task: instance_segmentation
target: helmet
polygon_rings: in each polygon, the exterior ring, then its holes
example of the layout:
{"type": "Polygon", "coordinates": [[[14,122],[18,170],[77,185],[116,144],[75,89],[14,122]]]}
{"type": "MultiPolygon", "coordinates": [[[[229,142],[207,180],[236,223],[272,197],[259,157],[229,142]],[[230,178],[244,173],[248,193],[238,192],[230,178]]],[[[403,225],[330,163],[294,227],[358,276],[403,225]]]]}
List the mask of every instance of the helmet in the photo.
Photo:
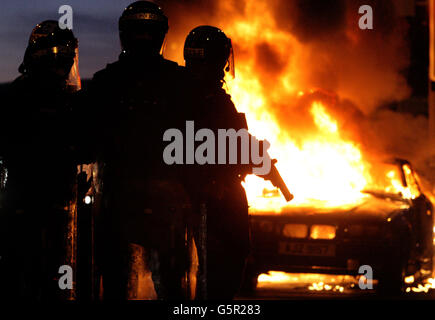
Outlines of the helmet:
{"type": "Polygon", "coordinates": [[[223,78],[224,74],[223,70],[230,71],[234,78],[234,58],[231,40],[227,37],[223,31],[218,28],[211,26],[199,26],[192,30],[187,37],[184,46],[184,58],[186,63],[186,67],[193,70],[201,69],[209,73],[210,72],[216,76],[223,78]]]}
{"type": "Polygon", "coordinates": [[[121,44],[123,51],[127,53],[151,54],[151,55],[160,53],[168,28],[168,20],[159,6],[149,1],[137,1],[127,7],[122,14],[119,20],[119,28],[121,44]]]}
{"type": "Polygon", "coordinates": [[[24,61],[19,68],[20,73],[44,76],[50,76],[70,81],[70,84],[80,86],[80,78],[78,74],[78,41],[71,30],[60,28],[57,21],[51,20],[47,20],[37,25],[32,31],[24,57],[24,61]]]}

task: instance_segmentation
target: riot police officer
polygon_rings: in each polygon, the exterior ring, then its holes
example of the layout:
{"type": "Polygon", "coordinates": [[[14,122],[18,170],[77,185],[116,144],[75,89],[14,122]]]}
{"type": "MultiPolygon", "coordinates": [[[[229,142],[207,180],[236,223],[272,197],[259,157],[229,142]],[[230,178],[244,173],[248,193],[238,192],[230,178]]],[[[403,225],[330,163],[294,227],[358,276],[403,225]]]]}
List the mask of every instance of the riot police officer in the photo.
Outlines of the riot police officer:
{"type": "MultiPolygon", "coordinates": [[[[240,284],[246,259],[249,252],[249,234],[248,205],[246,195],[241,183],[247,173],[253,172],[250,165],[210,165],[199,168],[198,178],[192,192],[195,196],[195,203],[204,203],[206,207],[207,221],[206,235],[207,239],[207,246],[198,252],[200,256],[206,253],[207,299],[232,299],[236,293],[240,284]]],[[[198,123],[196,127],[209,128],[217,132],[218,129],[248,129],[244,114],[238,113],[230,97],[222,87],[224,82],[225,72],[234,71],[234,66],[231,41],[220,29],[210,26],[199,26],[191,31],[185,40],[184,55],[187,69],[195,79],[198,98],[195,118],[198,123]]],[[[205,230],[198,230],[199,234],[205,230]]],[[[196,237],[201,238],[201,234],[196,237]]]]}
{"type": "Polygon", "coordinates": [[[160,299],[182,298],[181,279],[185,274],[183,214],[189,209],[190,203],[182,183],[179,168],[169,167],[163,161],[163,133],[170,128],[177,128],[184,125],[188,106],[183,88],[184,72],[176,63],[163,58],[161,51],[168,28],[168,20],[160,7],[150,1],[137,1],[127,7],[118,21],[122,51],[118,60],[95,74],[88,88],[82,93],[88,107],[84,111],[92,116],[92,131],[89,135],[96,147],[95,152],[102,172],[103,196],[101,218],[97,222],[98,235],[97,258],[103,281],[104,297],[108,299],[123,299],[127,297],[128,265],[132,263],[128,248],[131,243],[144,247],[147,256],[146,260],[152,272],[155,288],[160,299]]]}
{"type": "Polygon", "coordinates": [[[72,264],[71,240],[72,234],[70,228],[73,220],[75,201],[76,157],[73,138],[74,127],[71,122],[69,102],[72,94],[80,88],[80,78],[78,72],[78,42],[71,30],[59,28],[57,21],[48,20],[37,25],[33,30],[19,71],[22,75],[11,84],[2,105],[1,151],[7,173],[6,177],[2,213],[8,216],[7,229],[8,247],[1,253],[3,266],[2,276],[14,282],[0,286],[7,291],[7,295],[32,299],[42,299],[60,297],[68,298],[72,291],[61,292],[57,282],[59,266],[72,264]]]}

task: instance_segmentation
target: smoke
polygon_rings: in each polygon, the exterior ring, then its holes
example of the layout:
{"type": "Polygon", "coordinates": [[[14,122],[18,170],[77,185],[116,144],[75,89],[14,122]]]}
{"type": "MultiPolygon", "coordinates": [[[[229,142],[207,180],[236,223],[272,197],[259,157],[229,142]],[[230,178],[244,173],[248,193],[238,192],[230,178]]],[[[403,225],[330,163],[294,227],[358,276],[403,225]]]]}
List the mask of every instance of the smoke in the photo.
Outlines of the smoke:
{"type": "Polygon", "coordinates": [[[161,2],[170,19],[170,31],[165,55],[183,64],[182,49],[184,40],[190,30],[201,24],[211,24],[222,28],[232,38],[236,48],[236,65],[240,59],[239,52],[247,51],[257,58],[256,67],[262,81],[263,90],[275,85],[281,74],[292,60],[292,68],[299,68],[298,86],[301,90],[321,88],[337,92],[343,97],[355,102],[364,113],[369,113],[382,103],[406,98],[411,93],[401,72],[408,66],[409,57],[406,41],[406,24],[395,15],[395,6],[393,0],[356,0],[352,1],[338,0],[297,0],[293,1],[275,0],[266,2],[245,0],[239,1],[186,0],[186,1],[169,0],[161,2]],[[241,22],[253,22],[258,19],[264,19],[263,24],[266,28],[277,29],[295,39],[290,43],[273,43],[264,41],[260,30],[257,38],[247,44],[236,41],[244,35],[232,34],[234,24],[241,22]],[[374,22],[374,30],[359,30],[358,22],[361,16],[358,12],[359,6],[368,4],[373,8],[374,22]],[[296,52],[291,50],[295,45],[304,52],[295,57],[296,52]],[[264,12],[257,11],[254,7],[263,8],[264,12]],[[264,16],[253,16],[254,12],[264,16]],[[271,20],[266,21],[269,15],[271,20]]]}
{"type": "Polygon", "coordinates": [[[281,56],[275,45],[265,42],[261,42],[255,45],[255,51],[252,53],[255,55],[257,70],[262,74],[263,78],[266,77],[268,82],[275,79],[281,75],[284,72],[288,62],[283,56],[281,56]]]}
{"type": "Polygon", "coordinates": [[[287,25],[289,30],[305,48],[306,55],[299,64],[305,67],[301,82],[308,88],[322,88],[339,93],[341,97],[346,98],[354,102],[364,113],[368,114],[381,104],[392,101],[404,99],[409,95],[410,91],[401,72],[408,66],[409,57],[406,41],[406,27],[395,15],[395,7],[393,2],[388,0],[376,1],[321,1],[279,1],[274,14],[280,27],[287,25]],[[361,16],[358,12],[359,6],[366,4],[372,5],[374,17],[374,30],[360,30],[358,23],[361,16]]]}
{"type": "Polygon", "coordinates": [[[296,92],[319,88],[338,94],[340,100],[329,110],[339,121],[344,134],[360,143],[363,149],[375,153],[405,158],[418,163],[426,163],[425,152],[428,143],[427,118],[385,110],[381,106],[408,98],[411,92],[404,75],[410,59],[406,20],[397,15],[397,1],[389,0],[273,0],[269,1],[235,0],[184,0],[168,0],[160,2],[170,20],[170,28],[165,55],[183,65],[182,50],[185,38],[190,30],[199,25],[213,25],[221,28],[232,39],[235,53],[236,77],[242,74],[253,83],[252,91],[258,91],[266,100],[263,107],[278,120],[280,126],[295,136],[301,138],[314,128],[305,104],[296,98],[296,92]],[[361,5],[370,5],[373,9],[374,30],[360,30],[358,23],[361,16],[357,11],[361,5]]]}
{"type": "Polygon", "coordinates": [[[346,1],[342,0],[325,0],[321,1],[311,0],[297,0],[295,1],[279,1],[274,5],[273,14],[278,27],[291,33],[297,37],[299,41],[306,42],[315,41],[321,39],[326,40],[332,34],[346,27],[346,1]]]}

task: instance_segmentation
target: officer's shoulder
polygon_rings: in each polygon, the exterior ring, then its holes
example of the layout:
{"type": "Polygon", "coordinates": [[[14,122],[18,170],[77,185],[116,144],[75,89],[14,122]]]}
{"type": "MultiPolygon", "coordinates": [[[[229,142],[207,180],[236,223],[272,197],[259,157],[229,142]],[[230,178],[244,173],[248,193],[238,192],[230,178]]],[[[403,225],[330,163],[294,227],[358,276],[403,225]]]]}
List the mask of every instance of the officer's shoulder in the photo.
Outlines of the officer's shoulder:
{"type": "Polygon", "coordinates": [[[22,74],[16,78],[10,83],[10,87],[20,86],[29,82],[29,76],[25,74],[22,74]]]}
{"type": "Polygon", "coordinates": [[[163,65],[169,68],[171,68],[176,69],[180,67],[177,62],[163,58],[162,57],[161,61],[163,65]]]}
{"type": "Polygon", "coordinates": [[[120,62],[118,61],[115,62],[107,64],[105,68],[101,70],[96,72],[93,77],[93,80],[96,80],[105,79],[109,77],[114,76],[121,70],[120,62]]]}
{"type": "Polygon", "coordinates": [[[30,80],[28,76],[24,74],[19,76],[11,82],[4,85],[3,92],[8,94],[12,94],[18,91],[21,95],[22,90],[26,90],[26,87],[30,87],[30,80]]]}
{"type": "Polygon", "coordinates": [[[163,69],[168,72],[178,74],[181,76],[182,75],[185,73],[185,68],[181,66],[176,62],[169,60],[163,58],[161,62],[163,69]]]}
{"type": "Polygon", "coordinates": [[[234,105],[231,95],[227,93],[227,91],[223,88],[218,88],[216,92],[216,96],[217,96],[222,100],[228,103],[229,104],[234,105]]]}
{"type": "Polygon", "coordinates": [[[219,88],[211,97],[220,107],[223,113],[224,112],[228,112],[230,113],[237,112],[236,109],[234,102],[232,100],[231,95],[226,92],[223,88],[219,88]]]}

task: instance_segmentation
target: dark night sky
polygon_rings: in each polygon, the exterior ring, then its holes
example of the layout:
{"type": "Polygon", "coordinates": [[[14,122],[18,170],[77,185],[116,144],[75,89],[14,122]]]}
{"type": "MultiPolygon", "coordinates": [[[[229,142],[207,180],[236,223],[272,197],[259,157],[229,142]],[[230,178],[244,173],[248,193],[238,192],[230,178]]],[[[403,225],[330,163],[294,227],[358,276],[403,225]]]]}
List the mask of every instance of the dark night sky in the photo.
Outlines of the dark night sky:
{"type": "MultiPolygon", "coordinates": [[[[0,9],[0,83],[12,81],[18,74],[18,67],[22,60],[30,33],[36,24],[47,19],[59,19],[58,9],[62,5],[67,4],[72,6],[74,15],[74,22],[73,31],[79,39],[80,63],[80,73],[82,78],[90,78],[97,71],[103,68],[108,63],[115,61],[119,55],[120,49],[117,25],[119,17],[126,6],[135,0],[1,0],[0,9]]],[[[185,16],[178,17],[179,5],[186,6],[188,12],[204,9],[211,17],[215,0],[159,0],[170,19],[169,43],[174,30],[183,30],[187,33],[195,24],[182,29],[185,16]]],[[[414,0],[393,0],[398,4],[402,4],[397,8],[402,10],[402,7],[412,7],[414,0]]],[[[328,3],[339,3],[343,1],[328,0],[328,3]]],[[[302,4],[314,1],[303,0],[302,4]]],[[[202,23],[208,22],[208,15],[202,23]]],[[[306,19],[302,25],[307,26],[306,19]]],[[[283,20],[288,22],[288,17],[283,20]]],[[[286,4],[288,0],[281,2],[286,4]]],[[[335,11],[335,6],[331,6],[335,11]]]]}
{"type": "Polygon", "coordinates": [[[120,49],[117,27],[118,19],[123,10],[133,0],[72,0],[68,1],[62,0],[1,0],[0,9],[0,83],[10,81],[18,76],[18,67],[21,62],[31,31],[36,24],[44,20],[51,19],[57,20],[61,16],[58,12],[60,6],[66,4],[71,5],[73,9],[74,19],[73,31],[79,39],[80,61],[81,78],[88,78],[108,63],[116,60],[120,49]]]}

